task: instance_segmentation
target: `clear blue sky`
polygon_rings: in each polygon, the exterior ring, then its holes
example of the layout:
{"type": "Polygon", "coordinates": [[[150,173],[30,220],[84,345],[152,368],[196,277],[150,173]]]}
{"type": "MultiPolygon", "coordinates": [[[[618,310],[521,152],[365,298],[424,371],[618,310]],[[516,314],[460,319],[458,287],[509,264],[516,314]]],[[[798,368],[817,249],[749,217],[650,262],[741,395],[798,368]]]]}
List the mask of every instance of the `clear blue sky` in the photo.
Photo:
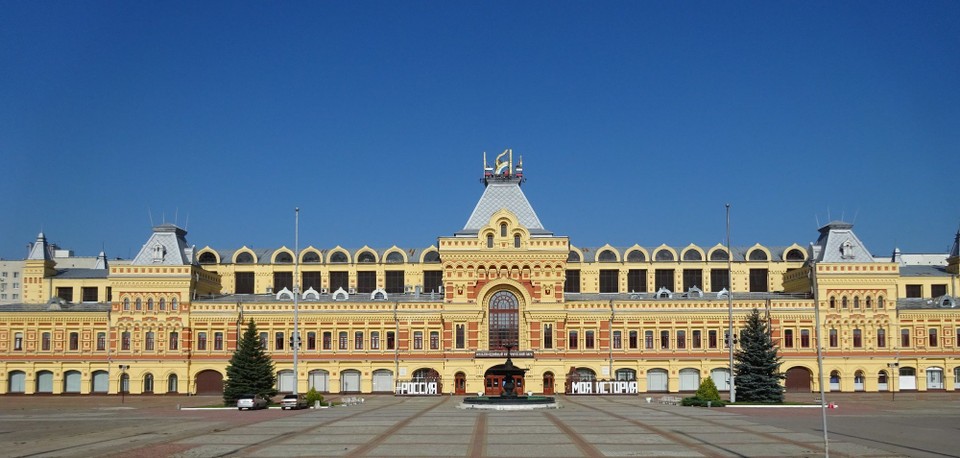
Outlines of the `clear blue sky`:
{"type": "Polygon", "coordinates": [[[294,206],[301,207],[301,246],[426,247],[462,228],[481,193],[482,151],[492,156],[508,146],[523,157],[528,181],[523,187],[546,227],[580,245],[712,245],[724,239],[724,203],[732,203],[733,244],[805,245],[816,238],[817,221],[846,217],[873,254],[888,254],[896,245],[906,252],[946,252],[960,223],[958,184],[960,132],[960,1],[891,2],[249,2],[1,1],[0,25],[0,258],[21,259],[41,228],[51,240],[82,255],[94,255],[104,246],[110,257],[134,256],[150,234],[150,218],[187,225],[191,244],[224,248],[293,246],[294,206]]]}

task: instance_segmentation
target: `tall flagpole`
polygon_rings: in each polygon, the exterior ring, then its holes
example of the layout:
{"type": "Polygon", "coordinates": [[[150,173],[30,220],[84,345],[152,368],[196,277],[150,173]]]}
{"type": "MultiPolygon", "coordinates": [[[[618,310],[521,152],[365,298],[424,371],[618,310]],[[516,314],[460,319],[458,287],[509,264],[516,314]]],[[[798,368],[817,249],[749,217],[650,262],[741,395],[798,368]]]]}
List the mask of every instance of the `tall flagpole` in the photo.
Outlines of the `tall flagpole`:
{"type": "Polygon", "coordinates": [[[294,323],[292,343],[293,355],[293,365],[294,379],[293,394],[298,394],[299,375],[298,368],[298,357],[300,342],[298,323],[298,297],[300,292],[299,277],[299,207],[295,207],[295,264],[293,292],[294,310],[294,323]]]}
{"type": "Polygon", "coordinates": [[[728,335],[727,341],[729,352],[729,395],[730,403],[736,402],[734,363],[734,343],[733,320],[733,303],[732,296],[733,292],[732,277],[732,254],[730,238],[730,203],[726,204],[726,226],[728,262],[728,335]]]}

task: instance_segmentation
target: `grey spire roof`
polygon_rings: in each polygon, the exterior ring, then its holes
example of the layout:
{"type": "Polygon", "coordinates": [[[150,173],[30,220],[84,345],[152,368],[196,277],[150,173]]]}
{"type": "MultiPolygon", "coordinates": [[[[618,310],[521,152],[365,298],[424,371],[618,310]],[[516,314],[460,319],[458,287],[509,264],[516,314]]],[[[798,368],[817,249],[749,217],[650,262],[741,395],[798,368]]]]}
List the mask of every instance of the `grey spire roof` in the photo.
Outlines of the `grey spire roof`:
{"type": "Polygon", "coordinates": [[[819,239],[811,245],[810,251],[812,255],[811,260],[818,262],[844,262],[861,263],[876,262],[872,255],[852,230],[853,224],[840,221],[832,221],[819,229],[820,235],[819,239]]]}
{"type": "Polygon", "coordinates": [[[98,256],[95,264],[93,268],[98,269],[104,270],[108,269],[108,264],[105,253],[101,251],[98,256]]]}
{"type": "Polygon", "coordinates": [[[194,263],[194,247],[188,246],[185,239],[186,231],[172,224],[167,223],[153,228],[153,233],[133,260],[130,265],[190,265],[194,263]]]}
{"type": "Polygon", "coordinates": [[[520,224],[529,230],[532,235],[552,235],[552,232],[545,230],[536,213],[520,188],[521,178],[510,178],[501,180],[489,181],[481,197],[462,230],[457,232],[456,235],[468,235],[478,233],[481,228],[488,224],[493,214],[502,209],[510,210],[518,219],[520,224]]]}
{"type": "Polygon", "coordinates": [[[30,260],[49,260],[52,258],[44,233],[40,232],[37,237],[36,241],[32,246],[27,259],[30,260]]]}

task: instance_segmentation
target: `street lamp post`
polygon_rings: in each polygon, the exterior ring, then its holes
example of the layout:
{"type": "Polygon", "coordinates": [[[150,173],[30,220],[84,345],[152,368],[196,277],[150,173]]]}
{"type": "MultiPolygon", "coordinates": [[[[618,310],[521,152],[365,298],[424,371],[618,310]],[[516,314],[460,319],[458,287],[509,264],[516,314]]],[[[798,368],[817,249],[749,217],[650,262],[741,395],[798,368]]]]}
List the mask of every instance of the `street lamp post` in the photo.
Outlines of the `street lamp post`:
{"type": "Polygon", "coordinates": [[[824,384],[822,347],[820,314],[819,291],[817,280],[817,266],[815,261],[810,262],[810,271],[811,287],[813,295],[815,317],[816,341],[818,372],[818,382],[820,394],[822,428],[823,432],[824,452],[825,457],[829,457],[829,441],[827,423],[825,389],[824,384]]]}
{"type": "Polygon", "coordinates": [[[300,292],[299,271],[299,207],[295,207],[295,263],[293,295],[294,307],[294,321],[292,349],[293,349],[293,369],[294,375],[293,394],[298,394],[298,384],[299,380],[298,363],[298,357],[300,342],[298,323],[298,297],[300,292]]]}
{"type": "Polygon", "coordinates": [[[726,204],[726,231],[728,275],[728,290],[727,294],[728,300],[728,332],[727,343],[729,351],[729,395],[730,403],[736,402],[735,380],[734,367],[734,343],[733,320],[733,306],[732,293],[733,289],[732,280],[732,255],[730,237],[730,203],[726,204]]]}

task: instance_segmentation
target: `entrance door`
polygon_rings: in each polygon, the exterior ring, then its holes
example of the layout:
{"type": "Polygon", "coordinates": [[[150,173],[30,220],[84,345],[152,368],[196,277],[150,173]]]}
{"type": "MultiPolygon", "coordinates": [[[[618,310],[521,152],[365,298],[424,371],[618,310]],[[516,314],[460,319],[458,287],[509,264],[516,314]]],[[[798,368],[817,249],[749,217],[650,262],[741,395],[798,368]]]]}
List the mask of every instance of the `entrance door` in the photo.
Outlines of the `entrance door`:
{"type": "Polygon", "coordinates": [[[53,393],[53,373],[49,371],[38,371],[36,377],[36,393],[53,393]]]}
{"type": "Polygon", "coordinates": [[[341,372],[341,386],[340,393],[360,393],[360,372],[355,370],[346,370],[341,372]]]}
{"type": "Polygon", "coordinates": [[[914,368],[904,367],[899,370],[898,390],[916,390],[916,372],[914,368]]]}
{"type": "Polygon", "coordinates": [[[105,371],[97,371],[93,373],[92,380],[92,392],[97,393],[107,393],[109,388],[109,374],[105,371]]]}
{"type": "Polygon", "coordinates": [[[936,367],[932,368],[928,368],[926,371],[927,379],[927,390],[940,390],[944,389],[944,384],[943,369],[936,367]]]}
{"type": "Polygon", "coordinates": [[[801,367],[793,367],[786,371],[785,392],[807,393],[811,392],[812,373],[808,369],[801,367]]]}
{"type": "Polygon", "coordinates": [[[77,371],[68,371],[64,373],[64,393],[76,394],[80,393],[81,389],[81,373],[77,371]]]}
{"type": "Polygon", "coordinates": [[[309,388],[312,388],[320,392],[329,392],[328,386],[329,374],[326,370],[312,370],[308,375],[308,382],[309,388]]]}
{"type": "Polygon", "coordinates": [[[498,396],[503,392],[502,386],[503,380],[503,376],[495,375],[485,375],[485,387],[484,394],[488,396],[498,396]]]}
{"type": "MultiPolygon", "coordinates": [[[[487,374],[485,377],[485,395],[490,396],[498,396],[502,394],[503,390],[503,383],[504,377],[500,375],[487,374]]],[[[519,395],[525,392],[524,387],[525,389],[524,378],[521,376],[514,376],[514,380],[516,384],[514,392],[519,395]]]]}
{"type": "Polygon", "coordinates": [[[464,372],[457,372],[455,375],[455,394],[460,395],[466,394],[466,378],[464,372]]]}
{"type": "Polygon", "coordinates": [[[554,374],[551,372],[545,372],[543,378],[543,393],[546,395],[554,395],[554,374]]]}
{"type": "Polygon", "coordinates": [[[294,389],[295,382],[294,371],[285,370],[278,373],[277,380],[277,388],[280,393],[292,393],[294,389]]]}
{"type": "Polygon", "coordinates": [[[373,370],[372,379],[373,384],[372,391],[375,392],[391,393],[395,391],[393,380],[393,372],[386,369],[373,370]]]}
{"type": "Polygon", "coordinates": [[[196,394],[201,395],[223,395],[223,375],[214,370],[205,370],[198,373],[195,380],[196,388],[196,394]]]}
{"type": "Polygon", "coordinates": [[[729,380],[730,382],[729,370],[724,368],[716,368],[711,371],[711,377],[714,383],[718,390],[722,392],[724,391],[729,392],[730,388],[729,380]]]}
{"type": "Polygon", "coordinates": [[[14,371],[9,374],[9,382],[8,393],[24,393],[25,391],[26,380],[25,373],[21,371],[14,371]]]}

